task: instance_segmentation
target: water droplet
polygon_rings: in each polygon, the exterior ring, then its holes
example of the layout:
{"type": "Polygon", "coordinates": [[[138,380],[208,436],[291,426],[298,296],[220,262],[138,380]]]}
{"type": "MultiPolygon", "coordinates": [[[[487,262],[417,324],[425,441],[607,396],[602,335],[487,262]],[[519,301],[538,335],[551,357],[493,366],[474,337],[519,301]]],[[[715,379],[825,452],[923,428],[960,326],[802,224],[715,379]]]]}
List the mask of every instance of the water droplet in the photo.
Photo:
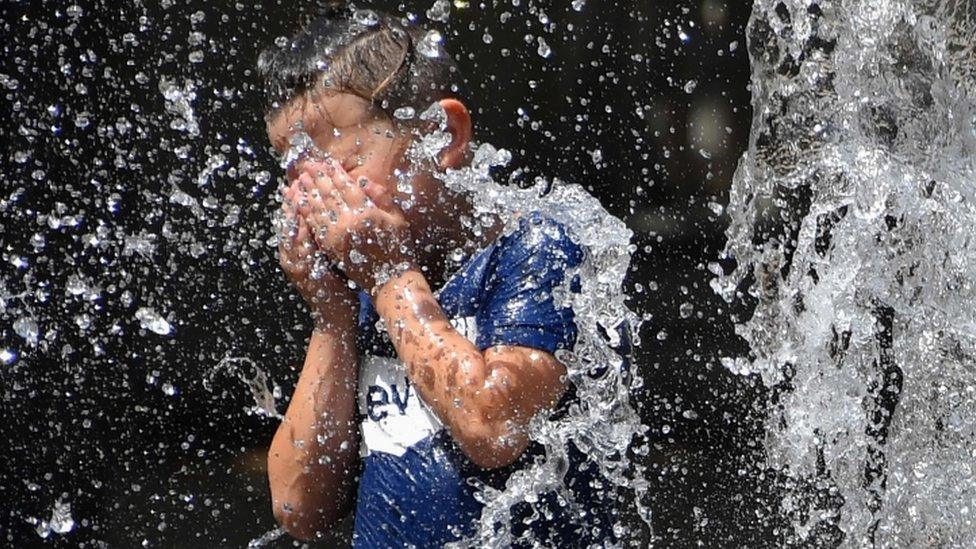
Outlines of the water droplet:
{"type": "Polygon", "coordinates": [[[50,519],[42,524],[47,533],[43,534],[39,525],[38,532],[42,538],[46,537],[51,532],[58,534],[67,534],[74,528],[75,524],[71,514],[71,507],[69,502],[62,502],[60,499],[55,502],[50,519]]]}
{"type": "Polygon", "coordinates": [[[602,149],[597,148],[590,153],[592,161],[595,165],[599,166],[603,159],[602,154],[602,149]]]}
{"type": "Polygon", "coordinates": [[[681,318],[689,318],[693,314],[694,308],[692,304],[687,302],[683,302],[679,307],[679,314],[681,318]]]}
{"type": "Polygon", "coordinates": [[[355,249],[351,249],[349,253],[349,259],[352,263],[356,265],[360,265],[366,262],[367,258],[362,253],[355,249]]]}
{"type": "Polygon", "coordinates": [[[190,46],[199,46],[205,41],[206,37],[202,32],[194,31],[190,33],[187,41],[190,46]]]}
{"type": "Polygon", "coordinates": [[[685,84],[683,88],[685,92],[685,93],[689,94],[693,93],[696,88],[698,84],[696,80],[692,79],[693,80],[690,80],[685,84]]]}
{"type": "Polygon", "coordinates": [[[11,365],[17,360],[18,356],[16,352],[10,349],[6,348],[2,348],[0,351],[0,361],[5,365],[11,365]]]}
{"type": "Polygon", "coordinates": [[[172,327],[168,321],[157,313],[152,308],[142,307],[136,311],[135,318],[140,321],[140,326],[159,335],[169,335],[172,331],[172,327]]]}
{"type": "Polygon", "coordinates": [[[353,21],[358,24],[369,27],[374,26],[379,23],[379,17],[376,12],[366,9],[356,9],[353,14],[353,21]]]}
{"type": "Polygon", "coordinates": [[[415,115],[415,109],[408,106],[404,106],[394,110],[394,118],[401,120],[405,120],[412,119],[415,115]]]}
{"type": "Polygon", "coordinates": [[[87,330],[91,325],[91,317],[88,313],[83,313],[76,316],[74,320],[79,329],[83,331],[87,330]]]}
{"type": "Polygon", "coordinates": [[[88,288],[86,282],[79,276],[73,273],[68,279],[65,288],[70,295],[77,296],[84,294],[88,288]]]}
{"type": "Polygon", "coordinates": [[[13,328],[14,332],[32,346],[38,342],[39,328],[37,322],[31,317],[24,316],[17,319],[13,324],[13,328]]]}
{"type": "Polygon", "coordinates": [[[435,1],[427,11],[426,9],[426,15],[429,20],[440,22],[447,22],[450,16],[451,4],[448,0],[435,0],[435,1]]]}
{"type": "Polygon", "coordinates": [[[440,56],[440,44],[442,43],[443,39],[442,35],[436,30],[430,30],[416,46],[418,52],[422,55],[426,57],[434,58],[440,56]]]}
{"type": "Polygon", "coordinates": [[[573,10],[579,12],[584,8],[585,4],[585,0],[572,0],[572,1],[571,5],[573,10]]]}
{"type": "Polygon", "coordinates": [[[544,58],[547,58],[551,55],[552,51],[550,47],[547,43],[544,38],[540,36],[536,39],[538,43],[537,54],[544,58]]]}
{"type": "Polygon", "coordinates": [[[35,251],[39,251],[46,247],[46,237],[41,233],[36,233],[31,237],[30,242],[31,246],[33,247],[35,251]]]}
{"type": "Polygon", "coordinates": [[[170,128],[175,130],[184,131],[194,137],[199,135],[199,126],[195,118],[192,102],[196,97],[193,82],[185,80],[183,87],[178,86],[164,77],[160,81],[158,88],[165,101],[166,111],[175,117],[170,123],[170,128]]]}

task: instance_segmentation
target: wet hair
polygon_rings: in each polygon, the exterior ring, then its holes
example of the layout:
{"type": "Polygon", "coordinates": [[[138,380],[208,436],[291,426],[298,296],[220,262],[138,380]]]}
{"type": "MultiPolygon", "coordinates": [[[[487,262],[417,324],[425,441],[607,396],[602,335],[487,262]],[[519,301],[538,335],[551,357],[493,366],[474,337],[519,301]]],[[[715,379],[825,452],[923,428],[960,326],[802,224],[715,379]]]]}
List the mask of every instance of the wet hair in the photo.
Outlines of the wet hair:
{"type": "Polygon", "coordinates": [[[393,15],[371,10],[353,9],[340,0],[321,0],[315,3],[315,15],[290,39],[279,38],[274,45],[260,54],[257,67],[264,84],[266,116],[271,117],[292,100],[305,94],[328,93],[349,93],[363,98],[390,116],[396,108],[410,107],[419,112],[440,99],[458,96],[460,75],[456,65],[438,40],[434,40],[421,28],[393,15]]]}

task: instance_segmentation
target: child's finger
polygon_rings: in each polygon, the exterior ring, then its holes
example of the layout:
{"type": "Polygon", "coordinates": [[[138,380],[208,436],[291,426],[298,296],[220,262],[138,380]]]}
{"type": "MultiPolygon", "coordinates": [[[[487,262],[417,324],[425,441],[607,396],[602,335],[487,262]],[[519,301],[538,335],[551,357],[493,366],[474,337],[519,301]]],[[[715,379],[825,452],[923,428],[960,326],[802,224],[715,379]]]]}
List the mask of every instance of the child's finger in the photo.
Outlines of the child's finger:
{"type": "Polygon", "coordinates": [[[293,181],[297,191],[300,194],[307,193],[316,186],[315,183],[316,177],[307,172],[303,172],[293,181]]]}
{"type": "Polygon", "coordinates": [[[296,198],[296,183],[293,179],[289,184],[282,187],[281,191],[282,203],[284,204],[291,203],[295,202],[296,198]]]}
{"type": "Polygon", "coordinates": [[[367,180],[366,184],[362,189],[365,195],[382,210],[386,212],[399,212],[399,208],[395,203],[391,195],[384,186],[367,180]]]}
{"type": "Polygon", "coordinates": [[[298,180],[294,180],[285,190],[283,194],[286,202],[291,209],[293,213],[298,214],[298,205],[302,199],[302,190],[298,180]]]}
{"type": "Polygon", "coordinates": [[[286,195],[281,205],[281,209],[284,220],[284,225],[281,227],[283,236],[287,235],[293,239],[297,236],[297,221],[302,218],[297,215],[295,205],[292,199],[286,195]]]}
{"type": "Polygon", "coordinates": [[[309,158],[303,163],[301,169],[302,173],[308,174],[311,178],[313,180],[323,176],[327,176],[331,177],[335,171],[335,163],[329,159],[318,160],[309,158]]]}
{"type": "Polygon", "coordinates": [[[304,218],[298,218],[295,241],[298,246],[298,254],[300,258],[305,259],[311,252],[312,244],[312,240],[310,236],[310,230],[308,224],[304,218]]]}
{"type": "MultiPolygon", "coordinates": [[[[338,178],[334,182],[336,187],[339,192],[342,199],[348,207],[354,210],[358,210],[364,207],[367,197],[359,183],[354,181],[350,178],[338,178]]],[[[360,178],[360,181],[369,181],[364,178],[360,178]]]]}
{"type": "Polygon", "coordinates": [[[310,193],[315,187],[314,182],[308,174],[302,173],[295,182],[294,202],[299,215],[304,217],[310,215],[312,207],[311,200],[312,197],[310,193]]]}
{"type": "Polygon", "coordinates": [[[285,219],[289,220],[293,219],[295,215],[295,211],[292,199],[285,193],[281,205],[281,209],[285,219]]]}
{"type": "Polygon", "coordinates": [[[348,208],[340,191],[336,187],[335,182],[328,175],[315,179],[315,189],[317,193],[317,206],[337,213],[348,208]]]}

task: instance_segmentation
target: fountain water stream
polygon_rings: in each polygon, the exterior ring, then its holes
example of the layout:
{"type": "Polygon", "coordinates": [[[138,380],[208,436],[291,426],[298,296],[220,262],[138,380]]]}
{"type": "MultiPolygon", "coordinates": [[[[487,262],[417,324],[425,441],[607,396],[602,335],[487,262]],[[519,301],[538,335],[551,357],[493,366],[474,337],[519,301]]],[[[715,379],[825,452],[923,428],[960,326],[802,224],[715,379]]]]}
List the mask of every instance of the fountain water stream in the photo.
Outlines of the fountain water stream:
{"type": "Polygon", "coordinates": [[[771,390],[766,442],[769,465],[785,476],[786,493],[779,510],[793,522],[790,540],[798,544],[840,542],[848,546],[972,546],[976,541],[971,517],[976,507],[976,482],[972,465],[976,444],[976,103],[976,2],[916,0],[757,0],[748,31],[754,114],[749,150],[740,162],[730,199],[731,226],[725,254],[738,262],[735,270],[712,283],[726,299],[754,303],[754,313],[736,329],[752,348],[750,359],[725,360],[734,372],[758,375],[771,390]]]}

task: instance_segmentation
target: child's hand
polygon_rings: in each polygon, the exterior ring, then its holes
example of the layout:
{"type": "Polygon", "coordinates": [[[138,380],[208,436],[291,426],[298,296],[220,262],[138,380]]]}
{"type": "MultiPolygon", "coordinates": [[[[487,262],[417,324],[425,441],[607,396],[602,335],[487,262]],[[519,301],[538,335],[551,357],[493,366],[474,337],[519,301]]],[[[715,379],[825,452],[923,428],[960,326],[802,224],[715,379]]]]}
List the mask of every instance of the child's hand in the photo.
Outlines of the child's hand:
{"type": "Polygon", "coordinates": [[[335,161],[315,162],[307,161],[298,180],[306,198],[300,213],[309,227],[319,248],[339,265],[349,279],[370,292],[380,279],[389,276],[401,266],[411,262],[413,255],[410,247],[408,225],[401,211],[381,186],[364,179],[355,182],[335,161]]]}
{"type": "Polygon", "coordinates": [[[334,161],[307,163],[299,179],[304,188],[309,210],[302,212],[320,249],[337,263],[350,279],[370,293],[376,285],[412,263],[413,257],[408,224],[401,211],[384,188],[363,178],[356,182],[334,161]]]}
{"type": "Polygon", "coordinates": [[[321,252],[316,244],[306,221],[298,212],[301,196],[297,180],[285,190],[282,208],[286,222],[279,240],[279,260],[282,269],[291,283],[298,289],[310,308],[317,324],[335,313],[337,308],[354,310],[358,302],[355,292],[349,288],[347,281],[328,265],[329,259],[321,252]]]}

